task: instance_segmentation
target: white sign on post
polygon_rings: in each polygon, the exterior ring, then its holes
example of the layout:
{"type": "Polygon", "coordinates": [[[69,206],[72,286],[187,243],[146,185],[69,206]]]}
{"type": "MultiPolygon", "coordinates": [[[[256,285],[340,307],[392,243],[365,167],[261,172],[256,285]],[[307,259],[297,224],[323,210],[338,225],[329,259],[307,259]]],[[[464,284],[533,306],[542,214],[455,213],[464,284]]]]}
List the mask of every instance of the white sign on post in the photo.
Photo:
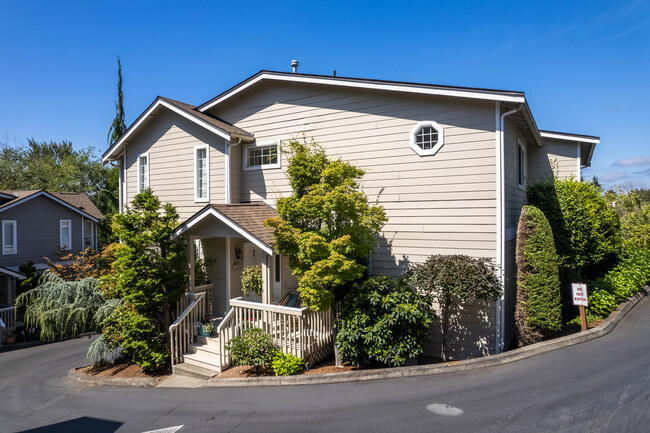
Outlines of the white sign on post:
{"type": "Polygon", "coordinates": [[[583,306],[588,307],[587,289],[587,285],[584,283],[572,283],[573,301],[573,305],[583,306]]]}

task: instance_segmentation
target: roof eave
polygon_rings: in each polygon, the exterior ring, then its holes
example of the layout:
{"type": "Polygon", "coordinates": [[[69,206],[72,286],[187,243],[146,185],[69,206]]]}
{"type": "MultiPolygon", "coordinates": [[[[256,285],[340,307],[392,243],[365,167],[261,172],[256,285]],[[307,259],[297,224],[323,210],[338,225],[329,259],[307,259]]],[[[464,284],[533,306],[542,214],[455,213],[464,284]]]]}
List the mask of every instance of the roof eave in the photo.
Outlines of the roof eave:
{"type": "Polygon", "coordinates": [[[495,91],[446,86],[440,86],[410,83],[404,83],[341,77],[284,73],[268,71],[261,71],[254,75],[234,86],[216,97],[197,107],[197,111],[204,112],[253,85],[264,80],[271,80],[329,85],[411,93],[458,97],[508,102],[525,103],[525,96],[519,92],[495,91]]]}

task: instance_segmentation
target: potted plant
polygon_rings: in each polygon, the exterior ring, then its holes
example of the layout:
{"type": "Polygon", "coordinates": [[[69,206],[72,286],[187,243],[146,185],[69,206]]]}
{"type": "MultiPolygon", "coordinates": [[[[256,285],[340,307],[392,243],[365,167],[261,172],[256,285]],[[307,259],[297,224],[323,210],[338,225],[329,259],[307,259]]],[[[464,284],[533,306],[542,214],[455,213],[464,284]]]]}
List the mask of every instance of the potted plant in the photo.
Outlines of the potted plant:
{"type": "Polygon", "coordinates": [[[242,291],[244,296],[248,297],[252,293],[256,294],[257,296],[261,296],[262,292],[262,268],[258,265],[245,267],[242,271],[241,275],[242,291]]]}
{"type": "Polygon", "coordinates": [[[203,321],[194,323],[196,328],[197,326],[199,335],[204,336],[210,336],[214,330],[214,325],[211,321],[209,316],[207,316],[203,321]]]}

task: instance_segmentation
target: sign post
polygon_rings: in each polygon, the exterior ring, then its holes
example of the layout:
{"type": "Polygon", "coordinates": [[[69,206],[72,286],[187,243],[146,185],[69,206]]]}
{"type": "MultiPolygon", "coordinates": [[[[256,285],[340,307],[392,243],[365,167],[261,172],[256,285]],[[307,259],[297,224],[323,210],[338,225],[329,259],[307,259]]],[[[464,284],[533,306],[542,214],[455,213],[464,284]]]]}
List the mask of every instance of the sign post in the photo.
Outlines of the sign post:
{"type": "Polygon", "coordinates": [[[581,324],[581,330],[586,332],[587,328],[586,312],[584,308],[588,306],[587,285],[583,283],[572,283],[573,301],[573,305],[579,305],[581,324]]]}

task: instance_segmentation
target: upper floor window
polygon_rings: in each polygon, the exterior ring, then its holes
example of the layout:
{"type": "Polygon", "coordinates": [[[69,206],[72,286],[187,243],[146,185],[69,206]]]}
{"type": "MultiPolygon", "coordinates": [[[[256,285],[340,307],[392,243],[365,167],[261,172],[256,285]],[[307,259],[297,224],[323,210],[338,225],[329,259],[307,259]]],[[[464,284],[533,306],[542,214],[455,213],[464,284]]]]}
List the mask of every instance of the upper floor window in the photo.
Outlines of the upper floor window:
{"type": "Polygon", "coordinates": [[[149,161],[147,152],[142,154],[138,155],[138,161],[137,159],[138,167],[138,194],[149,187],[149,161]]]}
{"type": "Polygon", "coordinates": [[[17,224],[15,220],[2,220],[2,254],[17,254],[17,224]]]}
{"type": "Polygon", "coordinates": [[[194,148],[195,184],[195,202],[209,202],[209,159],[208,146],[197,146],[194,148]]]}
{"type": "Polygon", "coordinates": [[[427,155],[435,155],[439,149],[443,146],[444,140],[443,128],[434,121],[421,121],[411,130],[410,139],[410,146],[417,154],[422,156],[427,155]]]}
{"type": "Polygon", "coordinates": [[[72,248],[72,235],[71,220],[60,220],[60,249],[68,250],[72,248]]]}
{"type": "Polygon", "coordinates": [[[521,141],[517,140],[518,144],[517,151],[518,151],[517,162],[517,183],[519,188],[525,189],[526,183],[526,156],[525,149],[521,141]]]}
{"type": "Polygon", "coordinates": [[[244,165],[244,169],[261,168],[263,169],[268,168],[280,168],[280,151],[278,143],[272,145],[265,145],[253,146],[245,148],[244,165]]]}

